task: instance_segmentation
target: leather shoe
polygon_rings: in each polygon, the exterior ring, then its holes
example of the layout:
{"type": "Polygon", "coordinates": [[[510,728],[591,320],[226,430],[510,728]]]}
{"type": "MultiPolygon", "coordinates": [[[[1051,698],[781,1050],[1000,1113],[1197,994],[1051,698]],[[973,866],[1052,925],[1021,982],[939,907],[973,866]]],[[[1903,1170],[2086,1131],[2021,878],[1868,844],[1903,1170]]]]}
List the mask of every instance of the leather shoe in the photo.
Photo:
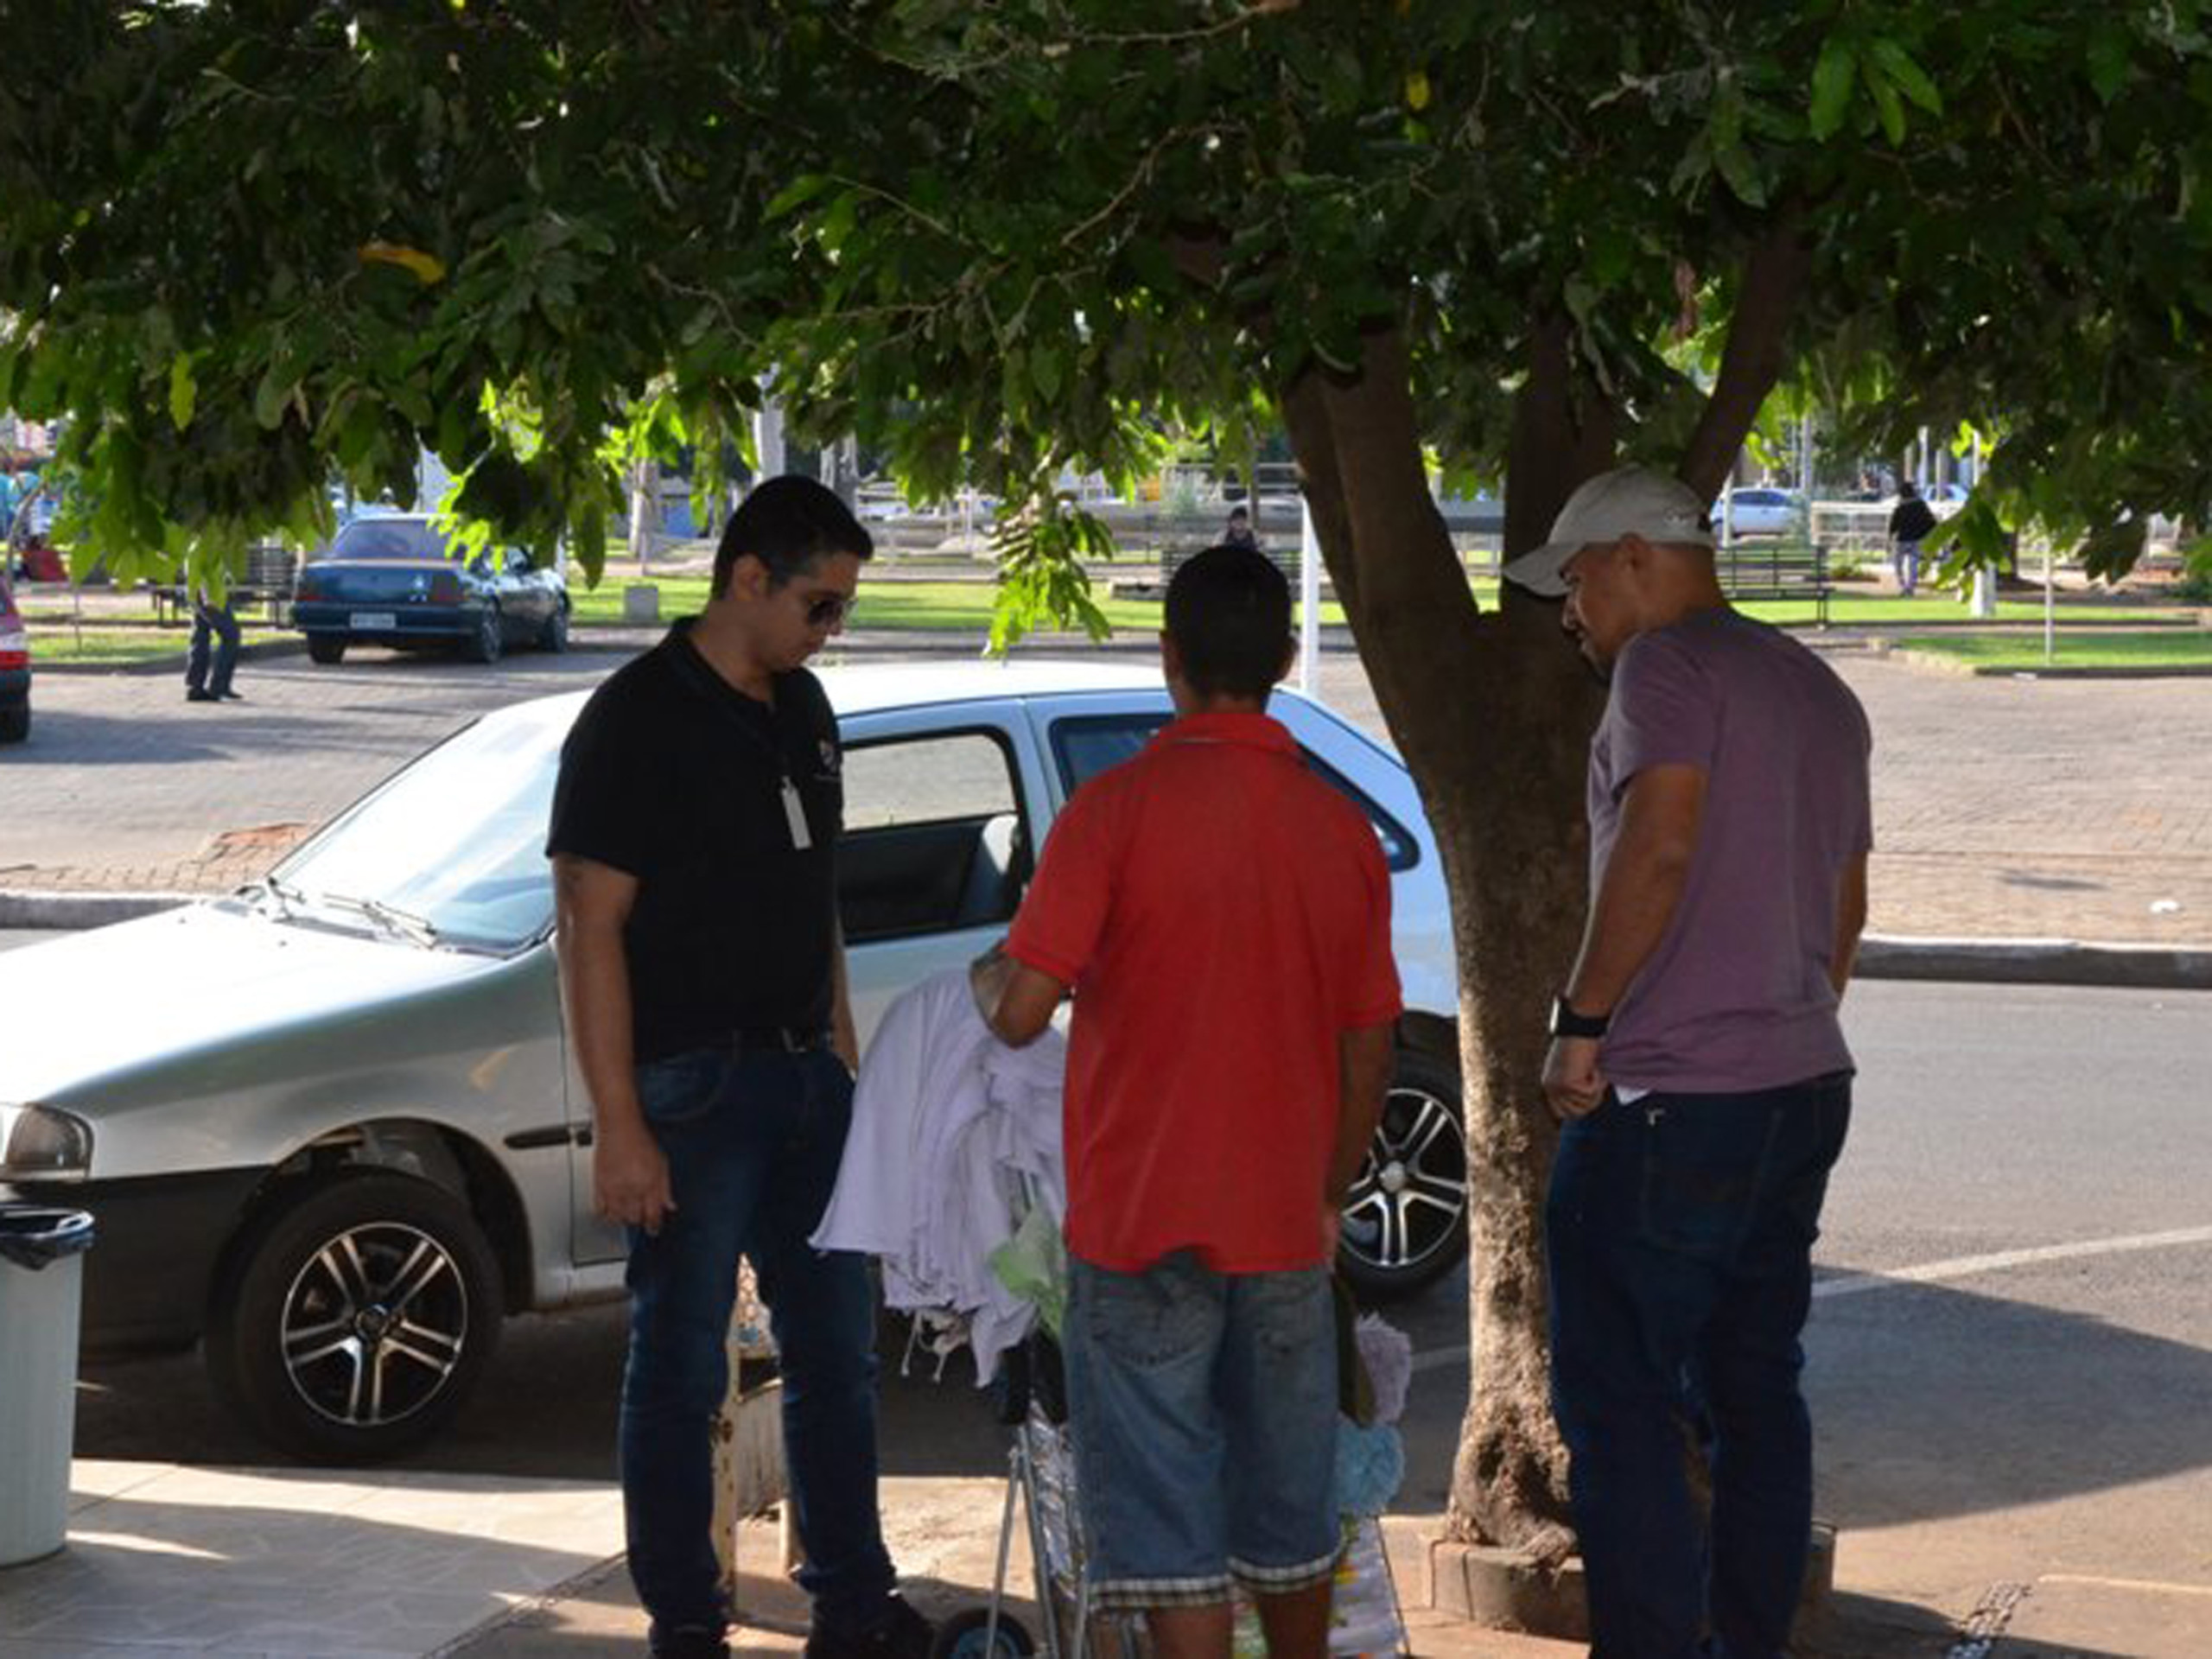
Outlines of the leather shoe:
{"type": "Polygon", "coordinates": [[[212,702],[220,701],[215,693],[199,688],[188,689],[185,700],[191,702],[212,702]]]}

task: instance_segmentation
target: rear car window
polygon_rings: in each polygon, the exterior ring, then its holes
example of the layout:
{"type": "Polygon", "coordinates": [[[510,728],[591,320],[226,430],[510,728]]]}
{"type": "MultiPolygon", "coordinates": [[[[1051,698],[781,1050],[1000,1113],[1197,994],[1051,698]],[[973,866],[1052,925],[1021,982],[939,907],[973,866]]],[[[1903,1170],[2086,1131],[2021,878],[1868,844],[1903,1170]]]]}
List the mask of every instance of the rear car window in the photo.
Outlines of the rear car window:
{"type": "MultiPolygon", "coordinates": [[[[1065,794],[1071,797],[1083,783],[1098,772],[1134,757],[1170,717],[1165,711],[1131,715],[1071,717],[1052,722],[1050,742],[1065,794]]],[[[1307,766],[1357,807],[1374,827],[1389,868],[1394,873],[1410,869],[1419,862],[1419,843],[1398,821],[1350,780],[1310,751],[1300,749],[1307,766]]]]}

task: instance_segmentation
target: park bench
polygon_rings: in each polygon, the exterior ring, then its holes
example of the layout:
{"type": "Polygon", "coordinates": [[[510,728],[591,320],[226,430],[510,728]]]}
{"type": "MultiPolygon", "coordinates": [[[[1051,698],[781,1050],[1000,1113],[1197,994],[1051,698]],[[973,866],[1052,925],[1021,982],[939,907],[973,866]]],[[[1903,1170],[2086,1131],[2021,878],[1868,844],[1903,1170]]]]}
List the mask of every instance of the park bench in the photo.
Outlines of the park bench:
{"type": "MultiPolygon", "coordinates": [[[[234,613],[256,606],[265,606],[269,622],[281,626],[288,620],[296,572],[296,556],[290,550],[276,544],[264,544],[249,549],[244,574],[227,589],[234,613]]],[[[188,619],[192,610],[191,598],[183,583],[156,585],[150,590],[157,624],[188,619]]]]}
{"type": "Polygon", "coordinates": [[[1732,601],[1812,601],[1815,605],[1818,625],[1825,628],[1828,620],[1828,602],[1833,591],[1825,550],[1821,546],[1764,540],[1740,540],[1715,550],[1716,570],[1723,592],[1732,601]]]}

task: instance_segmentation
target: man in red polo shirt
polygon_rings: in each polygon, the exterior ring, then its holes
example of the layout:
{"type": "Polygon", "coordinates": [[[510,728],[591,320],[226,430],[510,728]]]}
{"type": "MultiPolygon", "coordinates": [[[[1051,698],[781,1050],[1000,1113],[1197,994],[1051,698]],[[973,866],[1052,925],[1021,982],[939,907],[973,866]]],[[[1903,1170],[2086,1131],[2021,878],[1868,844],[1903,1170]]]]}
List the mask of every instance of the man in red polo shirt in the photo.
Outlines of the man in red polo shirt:
{"type": "Polygon", "coordinates": [[[1272,1656],[1322,1656],[1340,1532],[1331,1491],[1338,1388],[1329,1271],[1342,1196],[1360,1166],[1382,1103],[1401,1001],[1391,950],[1389,876],[1371,826],[1309,768],[1290,734],[1263,711],[1292,655],[1289,593],[1280,570],[1257,551],[1224,544],[1184,563],[1167,593],[1162,664],[1178,715],[1136,758],[1089,781],[1059,817],[1005,949],[976,964],[977,1001],[995,1033],[1014,1045],[1034,1039],[1070,991],[1076,996],[1065,1103],[1071,1295],[1065,1333],[1075,1447],[1095,1606],[1145,1610],[1163,1659],[1229,1654],[1232,1580],[1255,1592],[1272,1656]]]}

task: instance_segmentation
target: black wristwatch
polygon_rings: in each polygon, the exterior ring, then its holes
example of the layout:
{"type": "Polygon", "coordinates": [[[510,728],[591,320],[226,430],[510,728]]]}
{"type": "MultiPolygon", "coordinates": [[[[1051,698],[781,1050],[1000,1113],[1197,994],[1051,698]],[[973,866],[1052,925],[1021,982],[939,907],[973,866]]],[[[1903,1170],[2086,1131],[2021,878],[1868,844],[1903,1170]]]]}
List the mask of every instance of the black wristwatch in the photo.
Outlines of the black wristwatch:
{"type": "Polygon", "coordinates": [[[1555,1038],[1601,1039],[1606,1035],[1610,1026],[1610,1014],[1586,1014],[1575,1010],[1561,995],[1553,999],[1548,1026],[1549,1034],[1555,1038]]]}

